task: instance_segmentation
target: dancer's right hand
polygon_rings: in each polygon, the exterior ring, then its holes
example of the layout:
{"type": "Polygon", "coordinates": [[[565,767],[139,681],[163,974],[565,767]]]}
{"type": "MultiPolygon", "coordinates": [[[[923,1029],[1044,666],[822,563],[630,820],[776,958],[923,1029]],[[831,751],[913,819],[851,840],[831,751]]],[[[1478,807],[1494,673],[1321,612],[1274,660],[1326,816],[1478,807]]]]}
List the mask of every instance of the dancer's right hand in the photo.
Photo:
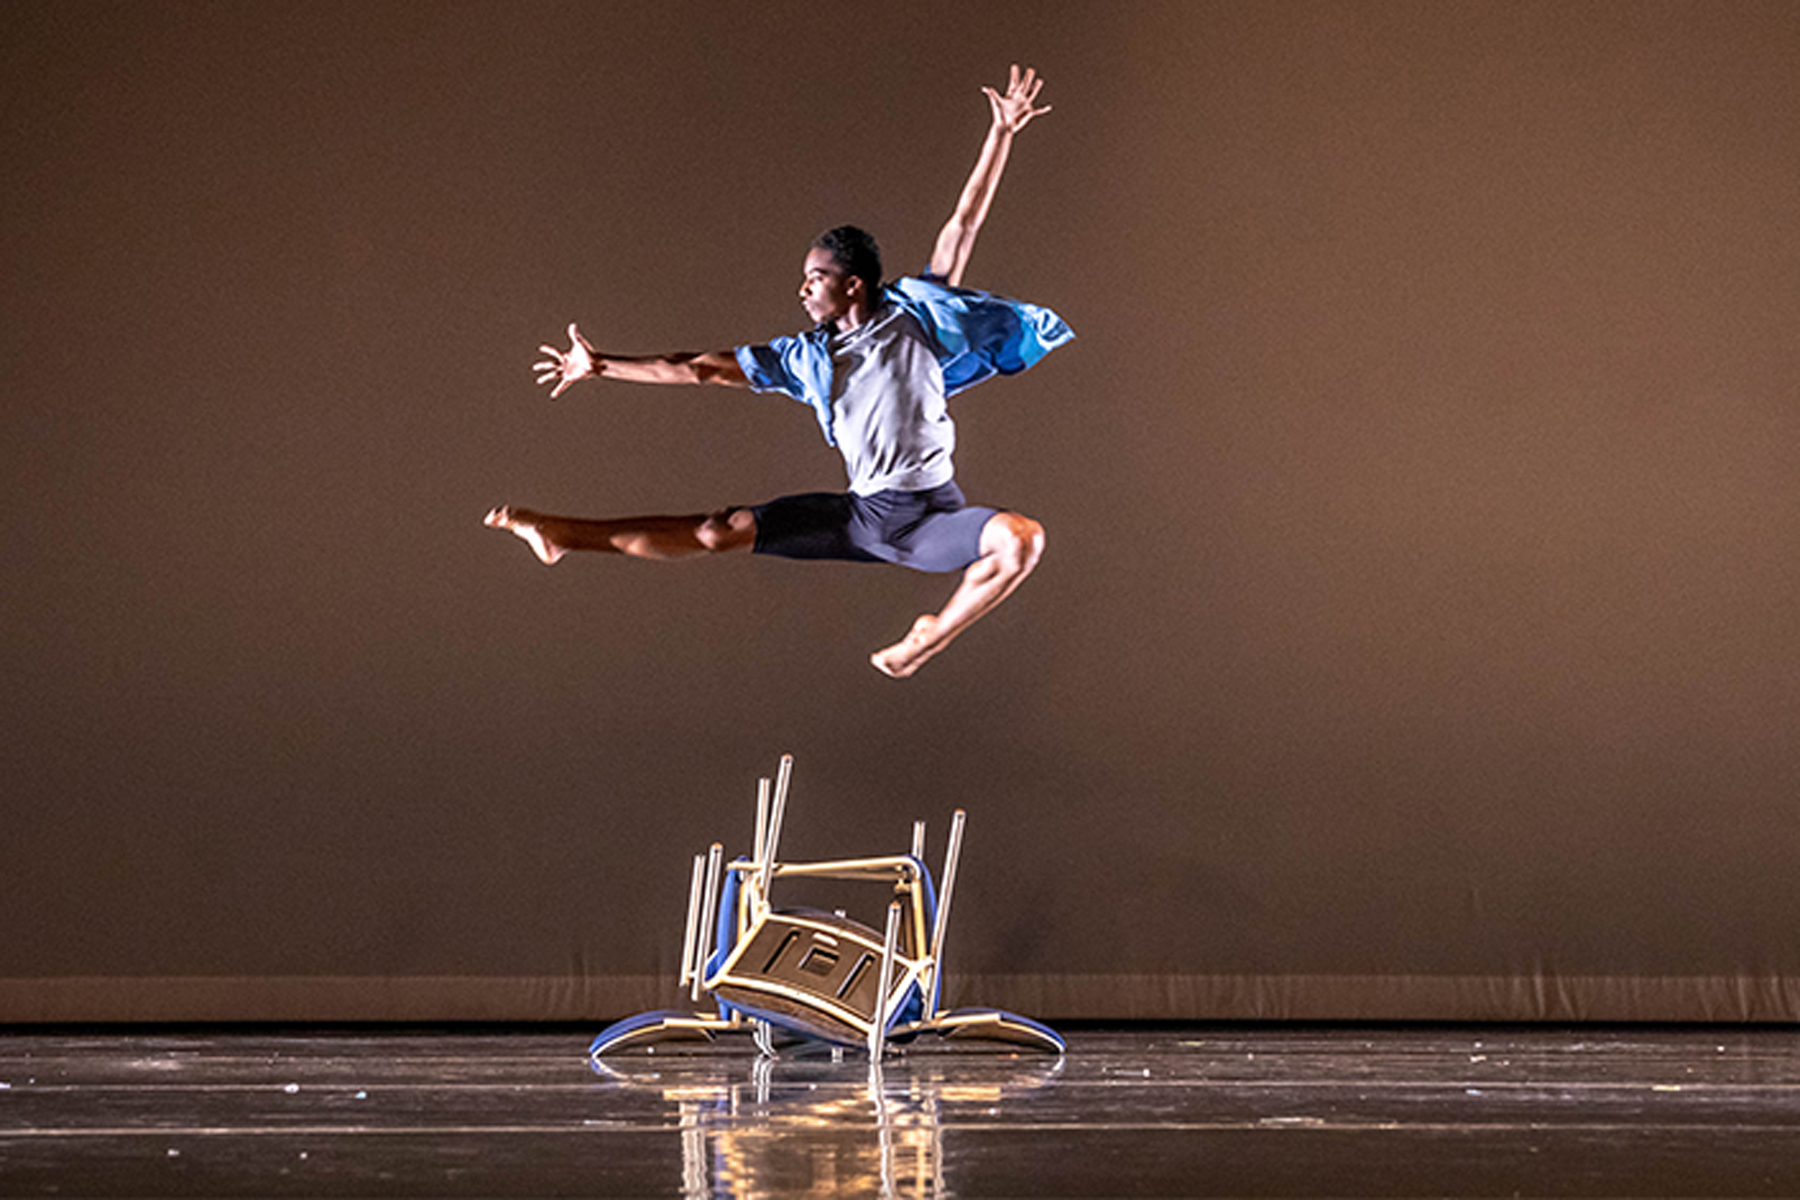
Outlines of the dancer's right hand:
{"type": "Polygon", "coordinates": [[[596,375],[596,352],[581,334],[576,324],[572,323],[567,327],[571,346],[567,353],[547,344],[539,346],[539,351],[549,357],[532,365],[534,370],[539,372],[536,382],[541,385],[555,382],[550,398],[554,399],[575,382],[596,375]]]}

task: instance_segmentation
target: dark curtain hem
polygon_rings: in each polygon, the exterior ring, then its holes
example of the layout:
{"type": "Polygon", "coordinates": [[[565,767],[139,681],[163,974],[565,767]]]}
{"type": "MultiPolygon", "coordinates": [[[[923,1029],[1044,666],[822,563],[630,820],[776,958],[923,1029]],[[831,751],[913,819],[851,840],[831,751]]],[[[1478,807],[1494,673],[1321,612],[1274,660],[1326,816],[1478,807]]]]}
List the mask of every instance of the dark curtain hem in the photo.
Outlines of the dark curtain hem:
{"type": "MultiPolygon", "coordinates": [[[[1131,975],[1016,975],[953,977],[946,992],[949,1003],[1006,1008],[1045,1020],[1181,1020],[1555,1022],[1788,1022],[1800,1020],[1800,977],[1747,975],[1717,976],[1131,975]]],[[[0,979],[0,1023],[603,1021],[651,1008],[684,1007],[673,977],[631,975],[590,977],[84,977],[0,979]]]]}

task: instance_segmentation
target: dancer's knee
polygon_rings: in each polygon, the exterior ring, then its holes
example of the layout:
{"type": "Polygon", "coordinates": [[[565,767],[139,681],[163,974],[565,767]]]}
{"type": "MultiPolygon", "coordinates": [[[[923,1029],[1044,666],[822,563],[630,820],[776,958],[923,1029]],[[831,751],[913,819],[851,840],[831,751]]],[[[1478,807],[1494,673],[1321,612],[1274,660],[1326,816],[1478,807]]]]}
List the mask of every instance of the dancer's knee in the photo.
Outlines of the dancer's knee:
{"type": "Polygon", "coordinates": [[[746,508],[731,508],[712,513],[703,518],[696,528],[696,539],[706,551],[716,553],[742,549],[755,544],[755,515],[746,508]]]}
{"type": "Polygon", "coordinates": [[[1022,576],[1033,570],[1042,556],[1045,545],[1044,527],[1034,519],[1012,512],[1000,512],[990,519],[983,531],[984,551],[994,556],[1003,570],[1010,574],[1022,576]]]}

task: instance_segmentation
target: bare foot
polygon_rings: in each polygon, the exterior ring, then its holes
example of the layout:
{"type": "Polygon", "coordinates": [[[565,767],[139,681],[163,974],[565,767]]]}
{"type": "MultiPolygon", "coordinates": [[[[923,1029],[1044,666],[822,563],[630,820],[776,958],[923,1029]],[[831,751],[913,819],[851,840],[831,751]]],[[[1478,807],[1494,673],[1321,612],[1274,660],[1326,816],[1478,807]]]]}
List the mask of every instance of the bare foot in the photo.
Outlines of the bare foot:
{"type": "Polygon", "coordinates": [[[527,509],[513,509],[507,506],[493,508],[484,518],[484,525],[508,530],[525,541],[544,564],[553,565],[566,553],[566,549],[550,540],[542,528],[542,515],[527,509]]]}
{"type": "Polygon", "coordinates": [[[872,655],[870,661],[879,670],[893,678],[902,679],[911,676],[939,647],[931,642],[937,623],[937,617],[927,614],[917,618],[908,634],[899,642],[872,655]]]}

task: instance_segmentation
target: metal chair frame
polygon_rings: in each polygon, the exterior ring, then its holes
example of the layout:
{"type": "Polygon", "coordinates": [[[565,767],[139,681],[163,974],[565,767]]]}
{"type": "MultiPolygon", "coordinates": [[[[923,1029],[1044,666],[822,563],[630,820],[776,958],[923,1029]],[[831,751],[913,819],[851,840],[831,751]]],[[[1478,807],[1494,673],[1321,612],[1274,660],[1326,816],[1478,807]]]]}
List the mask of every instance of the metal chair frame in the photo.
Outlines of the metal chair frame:
{"type": "Polygon", "coordinates": [[[930,876],[923,862],[926,822],[915,820],[910,854],[805,862],[782,862],[777,858],[793,765],[792,755],[782,756],[775,781],[759,779],[753,855],[726,863],[721,842],[693,860],[679,982],[694,1003],[709,993],[717,1006],[712,1014],[660,1010],[628,1018],[604,1029],[590,1048],[592,1058],[629,1046],[665,1040],[712,1039],[721,1033],[748,1032],[764,1055],[773,1054],[776,1030],[839,1045],[860,1044],[879,1063],[890,1042],[909,1041],[922,1034],[994,1040],[1062,1053],[1063,1039],[1038,1022],[994,1009],[942,1009],[943,957],[966,817],[960,808],[953,813],[942,878],[933,913],[930,876]],[[823,946],[844,947],[856,958],[839,996],[850,992],[879,951],[872,1016],[760,973],[743,961],[753,945],[766,954],[768,938],[786,937],[785,946],[801,933],[823,946]],[[770,896],[775,880],[803,878],[891,883],[894,890],[881,934],[838,913],[775,909],[770,896]],[[735,876],[735,905],[728,948],[713,945],[722,888],[728,874],[735,876]],[[917,989],[919,1019],[895,1023],[917,989]]]}

